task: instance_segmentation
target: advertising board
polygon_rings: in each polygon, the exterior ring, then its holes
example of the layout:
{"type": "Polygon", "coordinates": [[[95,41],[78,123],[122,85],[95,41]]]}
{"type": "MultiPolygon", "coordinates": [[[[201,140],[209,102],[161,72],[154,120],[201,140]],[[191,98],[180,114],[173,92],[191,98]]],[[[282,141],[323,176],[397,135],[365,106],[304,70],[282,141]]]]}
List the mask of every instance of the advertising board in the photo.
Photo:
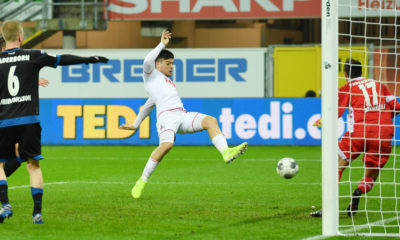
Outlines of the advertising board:
{"type": "MultiPolygon", "coordinates": [[[[264,97],[265,87],[265,55],[266,49],[261,48],[253,49],[242,49],[172,49],[175,56],[173,76],[170,78],[175,82],[181,98],[209,98],[244,97],[264,97]]],[[[109,58],[109,62],[105,64],[60,66],[55,69],[51,68],[45,68],[40,72],[40,76],[49,80],[51,84],[46,88],[40,88],[40,98],[147,98],[142,78],[143,68],[143,59],[150,50],[114,49],[112,50],[75,50],[73,54],[81,56],[95,56],[100,55],[109,58]]],[[[69,54],[69,50],[46,50],[50,54],[69,54]]]]}

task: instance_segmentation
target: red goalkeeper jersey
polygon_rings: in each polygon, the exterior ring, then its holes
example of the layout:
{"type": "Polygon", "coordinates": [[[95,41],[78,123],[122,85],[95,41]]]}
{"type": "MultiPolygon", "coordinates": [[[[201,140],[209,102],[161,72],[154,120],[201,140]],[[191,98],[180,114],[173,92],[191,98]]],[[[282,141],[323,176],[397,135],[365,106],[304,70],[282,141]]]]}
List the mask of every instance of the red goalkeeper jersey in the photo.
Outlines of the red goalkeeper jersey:
{"type": "Polygon", "coordinates": [[[348,132],[363,133],[362,135],[374,135],[370,137],[386,138],[390,138],[393,136],[394,130],[392,119],[396,114],[394,110],[400,111],[400,105],[396,99],[391,93],[386,86],[375,80],[360,77],[352,79],[346,84],[339,89],[339,101],[338,105],[339,109],[339,118],[347,107],[349,111],[348,122],[348,132]]]}

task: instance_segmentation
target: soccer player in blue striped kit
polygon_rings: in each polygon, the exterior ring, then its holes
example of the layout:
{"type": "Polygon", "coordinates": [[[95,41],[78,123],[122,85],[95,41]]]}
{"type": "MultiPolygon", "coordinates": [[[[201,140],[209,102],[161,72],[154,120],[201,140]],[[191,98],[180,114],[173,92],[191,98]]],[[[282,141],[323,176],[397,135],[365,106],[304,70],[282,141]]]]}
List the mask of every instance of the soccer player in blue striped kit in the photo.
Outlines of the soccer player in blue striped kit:
{"type": "Polygon", "coordinates": [[[11,20],[3,22],[1,29],[1,33],[6,42],[6,49],[0,53],[0,200],[1,204],[0,213],[0,223],[14,215],[8,197],[8,184],[4,170],[5,163],[16,157],[16,143],[19,144],[18,150],[21,160],[27,162],[27,167],[30,178],[31,191],[34,204],[32,219],[35,224],[43,224],[42,213],[43,177],[39,162],[43,157],[41,154],[41,129],[39,115],[39,99],[38,88],[39,72],[42,67],[56,67],[59,65],[67,65],[85,63],[106,63],[109,59],[102,57],[80,57],[72,55],[62,55],[56,56],[50,55],[43,51],[20,49],[21,44],[23,40],[23,29],[22,24],[16,21],[11,20]]]}
{"type": "MultiPolygon", "coordinates": [[[[15,158],[8,159],[4,167],[4,170],[7,178],[13,174],[20,166],[22,161],[19,155],[18,146],[18,144],[16,144],[16,154],[15,158]]],[[[38,86],[46,87],[49,85],[49,81],[47,79],[41,78],[40,77],[38,84],[40,85],[38,86]]],[[[0,46],[1,52],[5,50],[5,41],[1,34],[0,35],[0,46]]]]}

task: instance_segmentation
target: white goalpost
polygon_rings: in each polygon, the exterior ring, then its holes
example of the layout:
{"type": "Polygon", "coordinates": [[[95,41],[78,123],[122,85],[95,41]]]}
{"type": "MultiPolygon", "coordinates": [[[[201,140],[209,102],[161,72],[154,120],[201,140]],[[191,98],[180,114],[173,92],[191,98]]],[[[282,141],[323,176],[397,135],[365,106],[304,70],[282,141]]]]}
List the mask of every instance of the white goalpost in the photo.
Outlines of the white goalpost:
{"type": "MultiPolygon", "coordinates": [[[[322,0],[321,4],[322,50],[322,153],[322,232],[324,236],[345,235],[400,237],[400,149],[396,146],[400,141],[400,116],[394,117],[393,122],[395,135],[391,142],[392,148],[389,159],[384,167],[380,169],[380,173],[369,192],[361,195],[356,214],[348,214],[347,208],[352,198],[353,191],[357,188],[359,183],[365,176],[365,167],[362,161],[362,154],[347,167],[342,176],[339,183],[338,178],[338,140],[347,129],[346,123],[351,119],[344,112],[342,119],[338,121],[338,88],[346,83],[343,71],[345,61],[350,58],[359,61],[362,66],[362,77],[383,83],[395,97],[400,97],[400,52],[400,4],[400,0],[322,0]]],[[[380,157],[384,155],[379,151],[380,157]]]]}
{"type": "Polygon", "coordinates": [[[337,36],[338,32],[338,8],[335,0],[322,0],[322,32],[322,47],[322,91],[321,89],[322,101],[321,107],[323,121],[322,126],[322,209],[323,213],[322,218],[322,231],[323,235],[330,236],[338,234],[338,203],[337,199],[338,191],[337,178],[337,171],[333,170],[337,168],[337,119],[338,111],[337,104],[338,66],[337,62],[338,56],[337,50],[338,46],[338,40],[337,36]]]}

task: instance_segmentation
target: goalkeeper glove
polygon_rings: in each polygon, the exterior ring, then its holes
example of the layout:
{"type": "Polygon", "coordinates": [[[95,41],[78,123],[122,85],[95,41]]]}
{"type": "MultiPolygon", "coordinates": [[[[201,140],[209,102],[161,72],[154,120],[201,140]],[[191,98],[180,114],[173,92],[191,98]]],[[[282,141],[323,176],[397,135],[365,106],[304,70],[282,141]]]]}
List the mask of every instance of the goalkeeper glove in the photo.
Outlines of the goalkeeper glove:
{"type": "Polygon", "coordinates": [[[322,124],[322,119],[319,119],[313,123],[313,126],[315,126],[319,128],[321,128],[322,124]]]}

